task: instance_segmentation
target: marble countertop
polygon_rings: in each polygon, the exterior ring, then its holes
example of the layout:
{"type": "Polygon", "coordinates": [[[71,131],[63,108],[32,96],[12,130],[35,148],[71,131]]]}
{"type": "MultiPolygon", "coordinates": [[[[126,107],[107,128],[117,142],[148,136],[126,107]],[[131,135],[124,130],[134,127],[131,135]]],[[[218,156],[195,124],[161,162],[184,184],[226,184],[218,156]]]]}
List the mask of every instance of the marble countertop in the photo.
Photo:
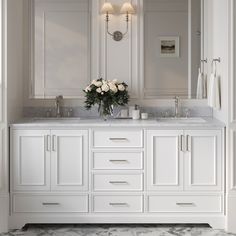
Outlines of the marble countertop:
{"type": "Polygon", "coordinates": [[[193,127],[200,128],[221,128],[225,127],[225,124],[213,118],[209,117],[200,117],[204,120],[199,122],[198,118],[193,118],[187,119],[181,118],[179,121],[174,119],[168,119],[168,120],[160,118],[154,118],[146,120],[119,119],[109,119],[105,121],[101,119],[97,118],[87,118],[89,119],[81,118],[72,118],[46,119],[38,118],[24,119],[17,122],[10,124],[11,128],[44,128],[63,127],[67,128],[82,127],[90,128],[91,127],[144,127],[165,128],[169,127],[174,128],[195,128],[193,127]]]}

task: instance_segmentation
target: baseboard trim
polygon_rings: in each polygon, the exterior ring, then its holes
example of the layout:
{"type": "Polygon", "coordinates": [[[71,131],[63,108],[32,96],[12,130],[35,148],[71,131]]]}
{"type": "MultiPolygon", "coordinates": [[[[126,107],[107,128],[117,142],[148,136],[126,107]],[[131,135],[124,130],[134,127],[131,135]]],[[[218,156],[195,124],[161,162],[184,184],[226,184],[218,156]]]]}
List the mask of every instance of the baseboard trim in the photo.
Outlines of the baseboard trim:
{"type": "Polygon", "coordinates": [[[89,216],[81,215],[76,215],[72,216],[68,214],[52,214],[48,215],[44,214],[37,215],[33,214],[13,214],[10,218],[10,229],[18,229],[22,228],[26,224],[71,224],[132,224],[209,224],[212,228],[217,229],[225,229],[225,216],[223,215],[213,216],[215,215],[201,215],[197,216],[189,215],[184,215],[169,216],[144,214],[139,216],[130,214],[104,215],[106,214],[90,214],[89,216]]]}
{"type": "Polygon", "coordinates": [[[0,233],[8,232],[9,228],[8,222],[9,214],[9,195],[8,193],[4,194],[6,193],[1,193],[0,196],[0,233]]]}

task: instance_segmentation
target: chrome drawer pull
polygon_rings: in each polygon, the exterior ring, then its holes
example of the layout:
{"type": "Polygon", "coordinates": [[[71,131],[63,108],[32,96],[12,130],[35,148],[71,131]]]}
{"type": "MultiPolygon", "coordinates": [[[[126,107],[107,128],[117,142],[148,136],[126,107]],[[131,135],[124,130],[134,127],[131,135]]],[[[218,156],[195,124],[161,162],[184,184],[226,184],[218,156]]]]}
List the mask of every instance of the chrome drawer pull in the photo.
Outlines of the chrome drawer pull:
{"type": "Polygon", "coordinates": [[[128,139],[126,138],[109,138],[110,141],[128,141],[128,139]]]}
{"type": "Polygon", "coordinates": [[[116,162],[114,163],[121,162],[129,162],[126,160],[108,160],[111,162],[116,162]]]}
{"type": "Polygon", "coordinates": [[[128,184],[128,182],[126,181],[109,181],[110,184],[118,184],[123,185],[124,184],[128,184]]]}
{"type": "Polygon", "coordinates": [[[57,146],[56,148],[57,143],[56,145],[57,141],[57,139],[56,135],[53,135],[52,138],[52,151],[56,152],[57,150],[56,151],[57,146]]]}
{"type": "Polygon", "coordinates": [[[189,141],[190,137],[188,134],[186,137],[186,151],[188,152],[192,151],[190,149],[190,142],[189,141]]]}
{"type": "Polygon", "coordinates": [[[176,203],[176,205],[181,206],[194,206],[196,204],[192,203],[176,203]]]}
{"type": "Polygon", "coordinates": [[[61,204],[59,203],[42,203],[43,206],[59,206],[61,204]]]}
{"type": "Polygon", "coordinates": [[[109,203],[110,206],[128,206],[128,204],[126,203],[109,203]]]}
{"type": "Polygon", "coordinates": [[[184,152],[182,151],[184,151],[184,146],[183,148],[184,142],[183,140],[184,136],[182,135],[180,135],[180,151],[184,152]]]}
{"type": "Polygon", "coordinates": [[[50,148],[51,144],[50,139],[50,135],[46,135],[46,151],[50,152],[51,146],[50,148]]]}

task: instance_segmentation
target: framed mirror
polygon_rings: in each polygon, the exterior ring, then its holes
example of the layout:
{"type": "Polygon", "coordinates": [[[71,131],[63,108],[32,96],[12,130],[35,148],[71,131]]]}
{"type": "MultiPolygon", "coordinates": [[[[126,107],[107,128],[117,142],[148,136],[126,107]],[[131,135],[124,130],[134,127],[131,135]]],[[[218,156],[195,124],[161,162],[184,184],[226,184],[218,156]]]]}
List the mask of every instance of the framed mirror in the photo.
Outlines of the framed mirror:
{"type": "Polygon", "coordinates": [[[197,99],[204,99],[207,95],[207,79],[205,73],[207,55],[205,46],[204,23],[204,0],[143,0],[143,38],[144,42],[143,55],[144,60],[143,63],[143,88],[144,98],[161,98],[168,99],[178,95],[182,98],[197,99]],[[203,78],[204,86],[201,85],[201,92],[198,87],[199,72],[203,78]]]}

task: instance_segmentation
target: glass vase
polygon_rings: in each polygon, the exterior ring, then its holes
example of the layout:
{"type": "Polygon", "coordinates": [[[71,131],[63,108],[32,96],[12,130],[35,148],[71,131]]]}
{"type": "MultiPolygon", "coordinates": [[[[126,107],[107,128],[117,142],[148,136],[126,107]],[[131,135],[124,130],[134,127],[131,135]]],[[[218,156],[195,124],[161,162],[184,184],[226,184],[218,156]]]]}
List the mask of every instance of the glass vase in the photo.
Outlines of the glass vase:
{"type": "Polygon", "coordinates": [[[106,121],[109,117],[113,115],[113,106],[111,105],[106,104],[103,102],[101,102],[100,106],[99,104],[99,108],[98,110],[101,118],[106,121]]]}

